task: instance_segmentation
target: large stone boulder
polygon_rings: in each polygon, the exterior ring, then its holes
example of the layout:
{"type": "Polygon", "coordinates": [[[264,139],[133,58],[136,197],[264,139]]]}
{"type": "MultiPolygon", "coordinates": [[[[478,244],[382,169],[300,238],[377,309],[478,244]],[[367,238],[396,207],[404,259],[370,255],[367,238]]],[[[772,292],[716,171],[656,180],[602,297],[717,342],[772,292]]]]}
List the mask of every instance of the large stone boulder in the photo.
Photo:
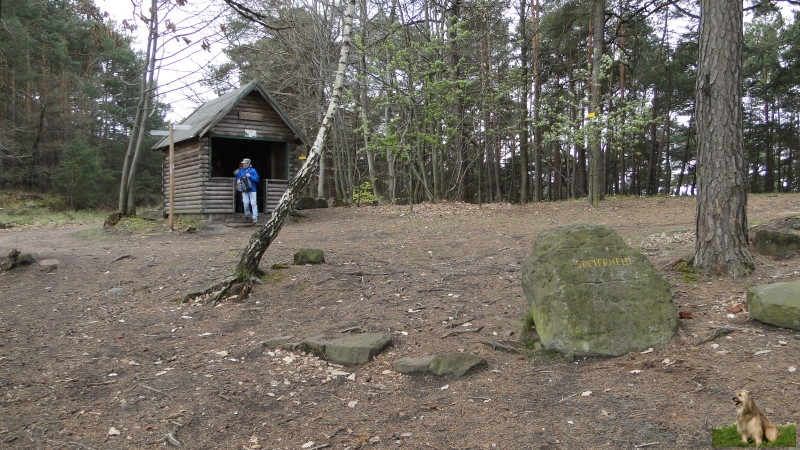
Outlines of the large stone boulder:
{"type": "Polygon", "coordinates": [[[790,213],[785,217],[777,219],[765,224],[754,227],[750,230],[754,247],[760,254],[782,258],[790,258],[796,256],[800,251],[800,214],[794,213],[790,213]]]}
{"type": "Polygon", "coordinates": [[[303,210],[310,209],[327,208],[328,206],[326,198],[301,197],[296,204],[295,207],[296,210],[303,210]]]}
{"type": "Polygon", "coordinates": [[[605,226],[575,225],[547,230],[538,236],[523,270],[523,287],[542,345],[547,349],[577,356],[615,356],[667,343],[677,330],[677,313],[673,304],[669,284],[644,255],[628,246],[614,231],[605,226]]]}
{"type": "Polygon", "coordinates": [[[792,281],[756,286],[747,290],[747,302],[749,311],[752,318],[762,322],[776,326],[800,330],[800,281],[792,281]]]}

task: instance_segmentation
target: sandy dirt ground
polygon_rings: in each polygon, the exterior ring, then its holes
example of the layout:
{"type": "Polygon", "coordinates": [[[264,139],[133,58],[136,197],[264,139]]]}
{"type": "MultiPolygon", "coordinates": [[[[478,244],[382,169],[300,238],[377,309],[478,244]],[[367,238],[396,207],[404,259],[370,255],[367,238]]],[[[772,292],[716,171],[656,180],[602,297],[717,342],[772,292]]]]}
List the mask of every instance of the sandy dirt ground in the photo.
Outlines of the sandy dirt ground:
{"type": "MultiPolygon", "coordinates": [[[[254,228],[214,223],[193,232],[165,230],[164,225],[103,230],[101,225],[0,230],[0,255],[15,249],[33,255],[38,263],[0,273],[0,449],[140,449],[174,446],[195,449],[343,449],[347,448],[474,449],[710,449],[712,428],[730,425],[736,418],[731,398],[738,388],[751,389],[761,407],[776,425],[799,422],[800,410],[800,332],[753,322],[743,304],[748,286],[800,279],[800,259],[779,260],[758,256],[757,272],[741,280],[687,276],[672,269],[671,264],[692,254],[695,202],[692,198],[610,198],[595,209],[580,201],[513,206],[453,204],[340,208],[303,211],[303,219],[287,223],[260,263],[268,278],[246,300],[228,300],[215,307],[195,302],[182,304],[175,299],[207,287],[231,274],[254,228]],[[570,223],[606,224],[647,255],[670,281],[677,310],[690,314],[667,346],[617,357],[567,359],[541,350],[517,355],[492,348],[486,341],[517,346],[527,306],[521,285],[522,266],[539,231],[570,223]],[[322,334],[334,337],[362,331],[391,333],[394,345],[370,363],[356,367],[340,367],[306,354],[264,349],[263,340],[284,335],[301,339],[322,334]],[[460,378],[402,375],[392,370],[391,362],[402,357],[417,357],[448,351],[464,351],[484,356],[489,366],[460,378]],[[294,252],[305,247],[324,249],[326,264],[273,270],[273,264],[291,263],[294,252]],[[700,345],[719,325],[736,331],[700,345]],[[467,326],[479,332],[449,333],[467,326]]],[[[748,222],[758,225],[800,209],[800,194],[750,196],[748,222]]]]}

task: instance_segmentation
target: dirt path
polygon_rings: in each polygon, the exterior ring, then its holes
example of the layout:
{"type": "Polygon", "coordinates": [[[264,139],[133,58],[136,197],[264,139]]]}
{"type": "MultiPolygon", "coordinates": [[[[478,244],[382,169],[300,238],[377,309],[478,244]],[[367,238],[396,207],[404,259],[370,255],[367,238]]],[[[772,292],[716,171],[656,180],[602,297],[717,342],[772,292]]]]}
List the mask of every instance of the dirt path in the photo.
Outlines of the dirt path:
{"type": "MultiPolygon", "coordinates": [[[[524,206],[443,204],[408,207],[347,208],[307,211],[305,221],[288,223],[262,261],[262,268],[289,261],[302,246],[324,249],[327,264],[270,271],[270,278],[244,302],[227,301],[217,307],[172,301],[230,275],[253,229],[216,224],[192,233],[151,230],[103,231],[100,226],[0,231],[0,253],[15,248],[40,260],[58,259],[56,268],[35,265],[0,274],[0,448],[152,448],[176,439],[187,448],[288,449],[311,448],[525,448],[564,449],[628,448],[665,449],[710,447],[711,427],[727,426],[736,419],[730,399],[737,388],[750,388],[773,423],[783,424],[800,420],[800,372],[788,368],[800,366],[800,333],[752,322],[746,311],[735,312],[750,285],[800,279],[800,263],[759,257],[758,272],[743,280],[708,278],[691,280],[669,270],[668,264],[693,253],[694,199],[608,199],[596,210],[579,201],[524,206]],[[482,341],[515,344],[527,306],[520,284],[521,267],[539,230],[574,222],[607,224],[647,255],[670,279],[677,309],[693,313],[670,343],[649,353],[571,361],[541,351],[527,357],[493,350],[482,341]],[[347,329],[389,332],[394,338],[394,347],[364,367],[335,367],[311,356],[264,350],[260,342],[282,334],[302,338],[323,334],[338,336],[347,329]],[[474,352],[488,359],[489,368],[462,378],[409,377],[390,370],[393,359],[458,350],[474,352]],[[735,333],[696,347],[718,324],[736,328],[735,333]],[[446,336],[456,323],[471,323],[482,331],[446,336]]],[[[749,222],[759,224],[800,208],[800,195],[750,196],[749,222]]]]}

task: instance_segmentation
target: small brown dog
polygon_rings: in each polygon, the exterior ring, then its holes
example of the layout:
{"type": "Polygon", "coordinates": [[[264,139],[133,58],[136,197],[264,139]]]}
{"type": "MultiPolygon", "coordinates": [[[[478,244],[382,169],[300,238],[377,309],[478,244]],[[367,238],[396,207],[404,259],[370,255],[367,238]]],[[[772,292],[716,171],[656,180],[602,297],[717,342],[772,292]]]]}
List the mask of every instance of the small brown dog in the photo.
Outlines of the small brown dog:
{"type": "Polygon", "coordinates": [[[779,435],[779,431],[760,410],[756,405],[753,399],[751,392],[747,390],[739,390],[733,398],[733,400],[737,413],[737,431],[742,437],[742,441],[746,444],[751,437],[755,441],[756,445],[760,445],[763,441],[764,437],[771,442],[775,442],[779,435]]]}

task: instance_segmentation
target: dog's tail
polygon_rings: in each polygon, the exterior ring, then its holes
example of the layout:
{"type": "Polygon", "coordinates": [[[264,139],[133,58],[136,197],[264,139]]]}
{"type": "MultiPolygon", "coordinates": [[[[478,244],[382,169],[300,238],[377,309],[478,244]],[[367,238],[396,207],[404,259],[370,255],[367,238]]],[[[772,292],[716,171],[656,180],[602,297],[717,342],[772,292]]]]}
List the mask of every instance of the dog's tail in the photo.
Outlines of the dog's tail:
{"type": "Polygon", "coordinates": [[[776,426],[775,426],[771,424],[765,428],[765,437],[771,442],[775,442],[779,436],[779,432],[776,426]]]}

